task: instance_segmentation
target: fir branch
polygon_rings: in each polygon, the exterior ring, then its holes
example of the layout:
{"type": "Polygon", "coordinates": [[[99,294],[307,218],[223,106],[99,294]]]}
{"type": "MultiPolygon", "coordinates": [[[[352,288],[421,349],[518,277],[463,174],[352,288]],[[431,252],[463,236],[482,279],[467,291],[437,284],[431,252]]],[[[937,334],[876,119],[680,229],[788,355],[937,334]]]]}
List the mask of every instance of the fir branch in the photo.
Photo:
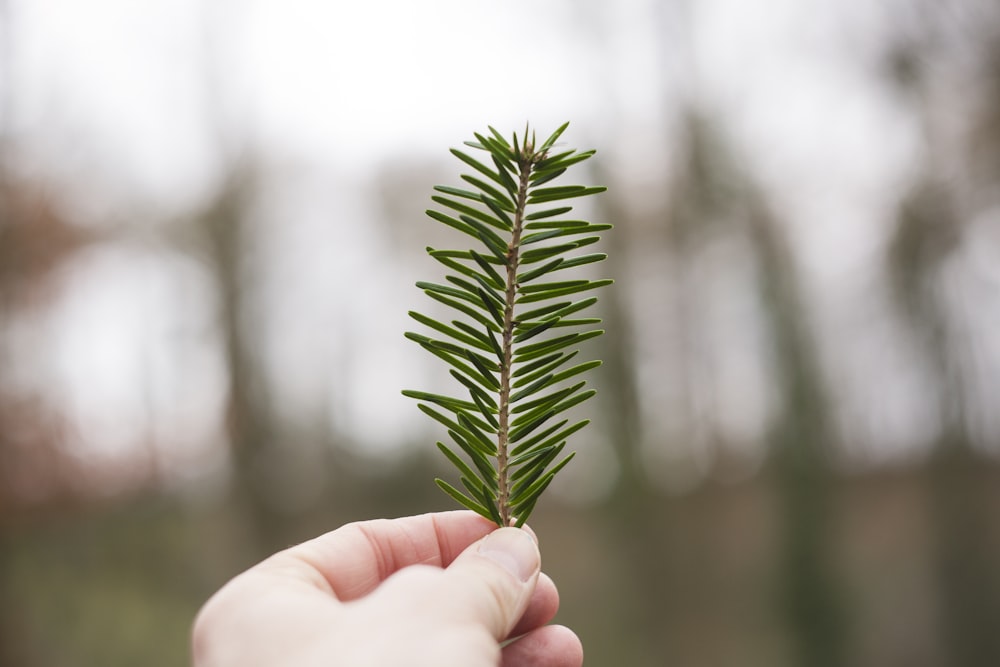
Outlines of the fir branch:
{"type": "Polygon", "coordinates": [[[563,298],[607,286],[612,280],[570,277],[553,280],[549,274],[602,261],[603,252],[571,256],[571,252],[599,241],[598,234],[612,226],[559,218],[574,208],[561,202],[604,192],[603,186],[552,185],[568,168],[593,156],[595,151],[562,150],[550,156],[550,151],[568,126],[566,122],[539,146],[531,129],[509,141],[492,127],[464,144],[489,156],[484,161],[455,148],[450,152],[476,173],[460,176],[472,188],[438,185],[431,201],[446,210],[428,209],[427,216],[479,242],[481,249],[425,250],[447,270],[444,284],[419,281],[416,285],[434,300],[456,311],[457,318],[446,323],[412,310],[408,315],[445,340],[407,331],[406,336],[451,366],[450,373],[468,396],[457,397],[406,389],[403,394],[419,401],[418,408],[445,427],[456,448],[438,441],[437,447],[458,470],[463,491],[442,479],[434,480],[452,499],[501,525],[522,525],[555,475],[574,457],[575,451],[557,461],[569,437],[590,422],[551,421],[597,393],[578,378],[602,363],[597,359],[566,367],[579,351],[566,349],[603,333],[601,329],[573,330],[600,323],[599,317],[567,317],[595,305],[596,296],[574,301],[563,298]]]}

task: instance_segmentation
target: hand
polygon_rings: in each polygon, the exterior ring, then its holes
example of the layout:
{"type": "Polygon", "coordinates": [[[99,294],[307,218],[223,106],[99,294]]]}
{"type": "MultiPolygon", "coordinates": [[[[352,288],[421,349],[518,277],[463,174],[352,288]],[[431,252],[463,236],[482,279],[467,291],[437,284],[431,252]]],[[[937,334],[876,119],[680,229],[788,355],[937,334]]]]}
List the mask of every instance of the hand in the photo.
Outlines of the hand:
{"type": "Polygon", "coordinates": [[[471,512],[458,511],[351,524],[276,554],[232,580],[208,601],[196,618],[193,641],[195,667],[257,666],[329,667],[581,667],[583,656],[579,638],[564,626],[546,625],[558,609],[558,594],[552,581],[540,571],[540,555],[533,535],[517,528],[500,528],[471,512]]]}

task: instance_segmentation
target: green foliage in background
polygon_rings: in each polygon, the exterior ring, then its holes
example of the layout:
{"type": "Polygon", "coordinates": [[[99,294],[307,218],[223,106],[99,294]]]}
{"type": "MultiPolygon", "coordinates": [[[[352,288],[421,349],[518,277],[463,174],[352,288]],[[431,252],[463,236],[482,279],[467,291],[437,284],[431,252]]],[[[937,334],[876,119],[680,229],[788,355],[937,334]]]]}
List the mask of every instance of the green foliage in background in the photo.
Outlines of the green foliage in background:
{"type": "Polygon", "coordinates": [[[409,315],[433,333],[426,335],[407,331],[406,336],[447,363],[464,396],[455,397],[405,389],[404,395],[417,399],[422,411],[445,426],[453,446],[438,442],[437,446],[459,471],[464,492],[442,479],[434,481],[456,501],[501,525],[522,525],[555,475],[573,458],[573,452],[561,458],[568,437],[588,424],[589,420],[572,421],[560,415],[596,394],[581,376],[602,363],[598,360],[570,363],[578,354],[575,345],[601,334],[598,318],[581,315],[598,300],[595,296],[578,297],[612,282],[608,279],[591,280],[558,272],[604,260],[606,254],[574,252],[600,241],[598,233],[612,226],[564,217],[573,209],[564,201],[603,192],[604,186],[552,185],[568,168],[589,158],[596,152],[554,149],[568,122],[540,144],[527,126],[520,140],[515,132],[510,141],[494,129],[465,144],[487,155],[483,161],[455,148],[450,152],[475,172],[460,176],[471,189],[436,185],[432,200],[441,208],[427,210],[427,216],[474,239],[476,248],[448,250],[427,247],[428,254],[447,268],[446,283],[417,282],[426,295],[452,309],[458,318],[447,323],[412,310],[409,315]]]}

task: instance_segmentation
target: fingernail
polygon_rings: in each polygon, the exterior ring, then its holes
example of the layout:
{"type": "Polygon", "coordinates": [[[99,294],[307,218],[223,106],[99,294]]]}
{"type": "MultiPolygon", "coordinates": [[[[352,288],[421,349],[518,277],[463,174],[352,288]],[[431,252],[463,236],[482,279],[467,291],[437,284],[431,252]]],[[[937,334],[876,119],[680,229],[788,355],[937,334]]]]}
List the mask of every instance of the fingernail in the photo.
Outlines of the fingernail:
{"type": "Polygon", "coordinates": [[[519,528],[499,528],[488,535],[479,547],[478,553],[498,564],[523,582],[527,582],[539,569],[540,559],[537,547],[530,535],[519,528]]]}

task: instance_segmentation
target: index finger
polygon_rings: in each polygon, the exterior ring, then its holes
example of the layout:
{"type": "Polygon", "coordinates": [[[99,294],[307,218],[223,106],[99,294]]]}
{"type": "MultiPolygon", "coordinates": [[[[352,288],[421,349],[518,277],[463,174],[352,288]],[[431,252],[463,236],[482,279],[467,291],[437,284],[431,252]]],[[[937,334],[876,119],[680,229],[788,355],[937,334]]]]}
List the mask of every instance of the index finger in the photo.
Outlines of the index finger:
{"type": "MultiPolygon", "coordinates": [[[[272,565],[288,565],[288,559],[296,560],[320,574],[329,591],[341,601],[350,601],[366,595],[393,573],[407,566],[418,564],[446,567],[469,545],[496,529],[496,525],[471,511],[459,510],[392,519],[381,519],[347,524],[335,530],[281,552],[269,559],[272,565]]],[[[308,581],[316,580],[304,572],[308,581]]]]}

